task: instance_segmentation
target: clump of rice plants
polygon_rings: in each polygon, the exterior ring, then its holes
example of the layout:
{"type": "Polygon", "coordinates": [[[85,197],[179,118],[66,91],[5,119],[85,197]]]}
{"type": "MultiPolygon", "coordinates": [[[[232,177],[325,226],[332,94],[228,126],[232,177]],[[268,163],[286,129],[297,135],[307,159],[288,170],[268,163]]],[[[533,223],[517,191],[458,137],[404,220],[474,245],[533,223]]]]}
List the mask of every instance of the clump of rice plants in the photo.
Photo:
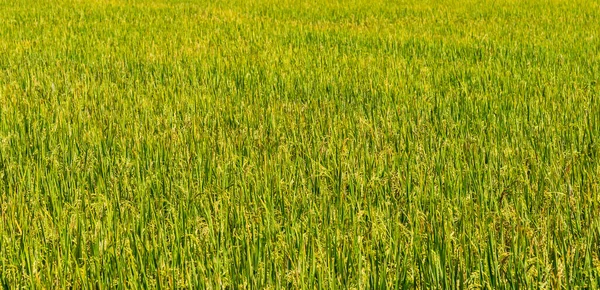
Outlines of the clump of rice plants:
{"type": "Polygon", "coordinates": [[[0,282],[4,288],[93,288],[290,289],[599,288],[600,281],[600,3],[589,0],[472,1],[294,0],[52,0],[0,0],[0,282]]]}

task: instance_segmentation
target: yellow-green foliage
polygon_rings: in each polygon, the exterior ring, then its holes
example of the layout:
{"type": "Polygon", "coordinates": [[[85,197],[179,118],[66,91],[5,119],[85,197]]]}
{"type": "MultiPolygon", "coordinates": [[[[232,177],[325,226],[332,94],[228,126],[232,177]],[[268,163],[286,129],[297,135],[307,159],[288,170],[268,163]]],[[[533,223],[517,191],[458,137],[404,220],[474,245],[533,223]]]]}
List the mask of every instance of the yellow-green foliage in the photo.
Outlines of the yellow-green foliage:
{"type": "Polygon", "coordinates": [[[351,0],[139,0],[0,0],[0,283],[6,288],[142,288],[247,289],[500,288],[598,288],[600,284],[600,8],[598,1],[498,0],[413,1],[351,0]]]}

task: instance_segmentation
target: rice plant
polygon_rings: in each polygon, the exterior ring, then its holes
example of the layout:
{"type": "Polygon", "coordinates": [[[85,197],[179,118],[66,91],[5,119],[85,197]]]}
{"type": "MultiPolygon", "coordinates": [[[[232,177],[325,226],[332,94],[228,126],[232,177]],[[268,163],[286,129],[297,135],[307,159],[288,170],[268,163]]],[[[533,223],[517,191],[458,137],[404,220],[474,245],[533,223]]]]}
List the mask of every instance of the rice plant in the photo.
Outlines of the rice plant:
{"type": "Polygon", "coordinates": [[[514,289],[599,288],[600,282],[600,2],[593,0],[399,0],[0,0],[0,282],[4,288],[91,289],[187,288],[192,289],[514,289]]]}

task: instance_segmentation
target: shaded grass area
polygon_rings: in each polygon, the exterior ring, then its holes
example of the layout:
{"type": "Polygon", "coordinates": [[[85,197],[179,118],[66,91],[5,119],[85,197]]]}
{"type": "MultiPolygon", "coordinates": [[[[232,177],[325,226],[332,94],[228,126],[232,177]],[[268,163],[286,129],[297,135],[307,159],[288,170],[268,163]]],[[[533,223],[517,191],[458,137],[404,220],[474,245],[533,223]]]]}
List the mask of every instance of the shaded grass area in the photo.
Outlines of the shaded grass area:
{"type": "Polygon", "coordinates": [[[326,288],[595,288],[600,286],[599,150],[600,118],[600,7],[596,1],[298,1],[77,1],[0,1],[0,283],[10,287],[69,288],[326,288]]]}

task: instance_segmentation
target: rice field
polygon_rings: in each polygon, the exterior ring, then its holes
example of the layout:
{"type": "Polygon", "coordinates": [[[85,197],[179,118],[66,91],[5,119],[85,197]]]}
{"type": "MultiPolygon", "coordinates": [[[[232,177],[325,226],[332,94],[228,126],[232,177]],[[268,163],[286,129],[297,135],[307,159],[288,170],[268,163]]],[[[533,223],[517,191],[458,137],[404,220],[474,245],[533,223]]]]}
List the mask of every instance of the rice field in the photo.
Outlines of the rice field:
{"type": "Polygon", "coordinates": [[[600,288],[600,2],[593,0],[348,0],[0,0],[0,283],[4,289],[550,289],[600,288]]]}

